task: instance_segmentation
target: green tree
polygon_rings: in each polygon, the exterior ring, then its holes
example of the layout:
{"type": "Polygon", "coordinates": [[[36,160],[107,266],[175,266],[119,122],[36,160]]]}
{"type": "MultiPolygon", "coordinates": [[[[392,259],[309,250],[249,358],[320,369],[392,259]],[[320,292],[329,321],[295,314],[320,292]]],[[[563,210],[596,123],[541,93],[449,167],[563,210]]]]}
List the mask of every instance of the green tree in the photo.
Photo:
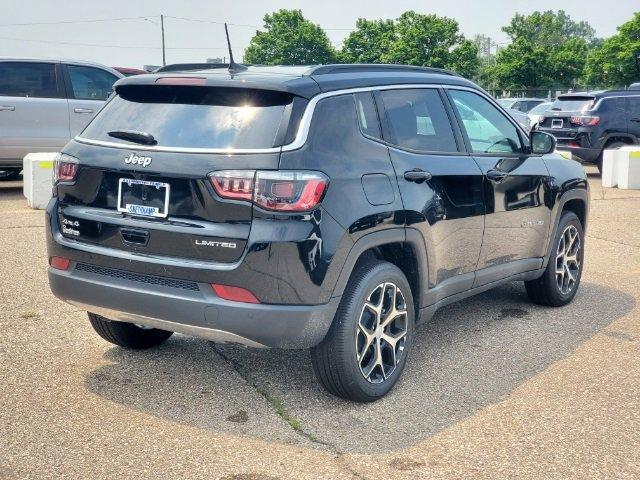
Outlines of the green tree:
{"type": "Polygon", "coordinates": [[[447,66],[450,69],[467,78],[475,78],[478,73],[481,62],[478,52],[478,47],[472,40],[462,40],[459,45],[452,50],[447,66]]]}
{"type": "Polygon", "coordinates": [[[413,11],[406,11],[395,21],[396,40],[391,46],[389,53],[385,58],[389,63],[393,63],[454,69],[459,67],[465,70],[458,73],[470,76],[474,75],[479,63],[477,59],[478,52],[477,48],[472,42],[468,42],[460,32],[458,23],[452,19],[431,14],[427,15],[417,13],[413,11]]]}
{"type": "Polygon", "coordinates": [[[618,28],[618,33],[607,39],[589,54],[585,70],[585,82],[589,85],[596,85],[604,87],[621,87],[640,80],[640,73],[637,68],[637,59],[640,54],[640,12],[636,12],[631,20],[618,28]]]}
{"type": "Polygon", "coordinates": [[[508,25],[502,29],[511,39],[511,43],[497,53],[495,72],[497,84],[503,88],[549,87],[554,85],[577,86],[583,74],[586,56],[590,45],[596,44],[598,40],[592,27],[586,22],[575,22],[562,10],[556,13],[552,11],[535,12],[528,16],[516,14],[508,25]]]}
{"type": "Polygon", "coordinates": [[[331,63],[336,60],[336,52],[325,32],[320,26],[305,19],[300,10],[288,10],[282,9],[271,14],[266,14],[263,19],[265,31],[257,31],[246,50],[244,56],[244,61],[251,64],[290,65],[319,64],[331,63]]]}
{"type": "Polygon", "coordinates": [[[395,25],[393,20],[368,20],[363,18],[359,18],[356,23],[356,28],[347,37],[344,41],[341,53],[341,60],[346,63],[385,63],[390,49],[396,38],[395,33],[395,25]]]}
{"type": "Polygon", "coordinates": [[[477,47],[473,42],[466,40],[459,30],[458,24],[455,20],[435,15],[424,15],[408,10],[395,20],[374,20],[358,19],[355,30],[349,34],[344,43],[341,53],[341,59],[346,62],[355,63],[392,63],[453,69],[466,76],[474,76],[479,66],[478,51],[477,47]]]}

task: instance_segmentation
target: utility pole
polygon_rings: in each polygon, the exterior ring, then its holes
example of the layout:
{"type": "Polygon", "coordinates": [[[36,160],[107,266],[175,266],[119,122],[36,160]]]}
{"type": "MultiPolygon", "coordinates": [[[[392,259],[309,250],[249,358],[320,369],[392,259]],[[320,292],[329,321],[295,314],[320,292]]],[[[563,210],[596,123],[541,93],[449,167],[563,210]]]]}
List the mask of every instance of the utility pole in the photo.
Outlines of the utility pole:
{"type": "Polygon", "coordinates": [[[164,16],[162,13],[160,16],[161,27],[162,43],[162,65],[165,66],[166,64],[165,43],[164,21],[164,16]]]}

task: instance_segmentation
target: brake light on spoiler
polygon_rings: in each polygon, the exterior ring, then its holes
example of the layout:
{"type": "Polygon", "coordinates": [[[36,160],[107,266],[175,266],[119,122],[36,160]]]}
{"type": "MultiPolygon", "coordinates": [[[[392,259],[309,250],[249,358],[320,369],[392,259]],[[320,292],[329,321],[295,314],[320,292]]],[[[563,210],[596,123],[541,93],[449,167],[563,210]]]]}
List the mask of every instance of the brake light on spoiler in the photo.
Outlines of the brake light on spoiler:
{"type": "Polygon", "coordinates": [[[303,212],[312,210],[320,203],[328,185],[328,179],[323,173],[306,171],[258,171],[228,170],[210,173],[209,178],[211,183],[218,196],[227,199],[250,201],[256,205],[266,210],[286,212],[303,212]]]}

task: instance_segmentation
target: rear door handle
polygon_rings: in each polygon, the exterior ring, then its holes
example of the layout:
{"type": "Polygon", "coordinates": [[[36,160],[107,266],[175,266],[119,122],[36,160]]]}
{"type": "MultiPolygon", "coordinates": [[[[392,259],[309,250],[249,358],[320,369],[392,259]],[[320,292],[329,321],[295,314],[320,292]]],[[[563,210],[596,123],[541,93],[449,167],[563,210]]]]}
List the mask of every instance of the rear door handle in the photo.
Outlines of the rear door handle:
{"type": "Polygon", "coordinates": [[[505,172],[499,170],[493,169],[488,171],[487,171],[486,175],[489,180],[493,181],[498,183],[502,181],[506,178],[508,174],[505,172]]]}
{"type": "Polygon", "coordinates": [[[80,114],[92,114],[93,112],[93,110],[92,109],[78,108],[74,108],[74,112],[80,114]]]}
{"type": "Polygon", "coordinates": [[[0,105],[0,111],[15,111],[15,106],[9,106],[3,105],[5,106],[0,105]]]}
{"type": "Polygon", "coordinates": [[[404,172],[404,179],[410,182],[421,183],[432,179],[432,174],[426,171],[417,168],[409,171],[404,172]]]}

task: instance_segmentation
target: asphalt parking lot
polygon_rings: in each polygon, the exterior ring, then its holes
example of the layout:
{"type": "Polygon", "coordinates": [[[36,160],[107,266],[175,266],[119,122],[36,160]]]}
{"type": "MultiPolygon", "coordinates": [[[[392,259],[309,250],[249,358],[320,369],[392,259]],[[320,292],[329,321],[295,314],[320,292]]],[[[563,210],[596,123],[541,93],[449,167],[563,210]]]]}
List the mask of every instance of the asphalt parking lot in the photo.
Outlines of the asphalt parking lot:
{"type": "Polygon", "coordinates": [[[640,478],[640,192],[603,188],[591,170],[592,199],[583,284],[573,304],[557,310],[530,305],[521,284],[513,283],[441,310],[431,322],[421,328],[404,376],[391,395],[371,405],[351,404],[330,396],[315,382],[307,351],[256,350],[218,345],[177,335],[156,350],[130,353],[106,343],[93,332],[83,312],[52,297],[47,284],[43,212],[28,210],[20,182],[0,182],[0,279],[2,307],[0,314],[0,479],[51,478],[211,478],[256,480],[303,478],[640,478]]]}

